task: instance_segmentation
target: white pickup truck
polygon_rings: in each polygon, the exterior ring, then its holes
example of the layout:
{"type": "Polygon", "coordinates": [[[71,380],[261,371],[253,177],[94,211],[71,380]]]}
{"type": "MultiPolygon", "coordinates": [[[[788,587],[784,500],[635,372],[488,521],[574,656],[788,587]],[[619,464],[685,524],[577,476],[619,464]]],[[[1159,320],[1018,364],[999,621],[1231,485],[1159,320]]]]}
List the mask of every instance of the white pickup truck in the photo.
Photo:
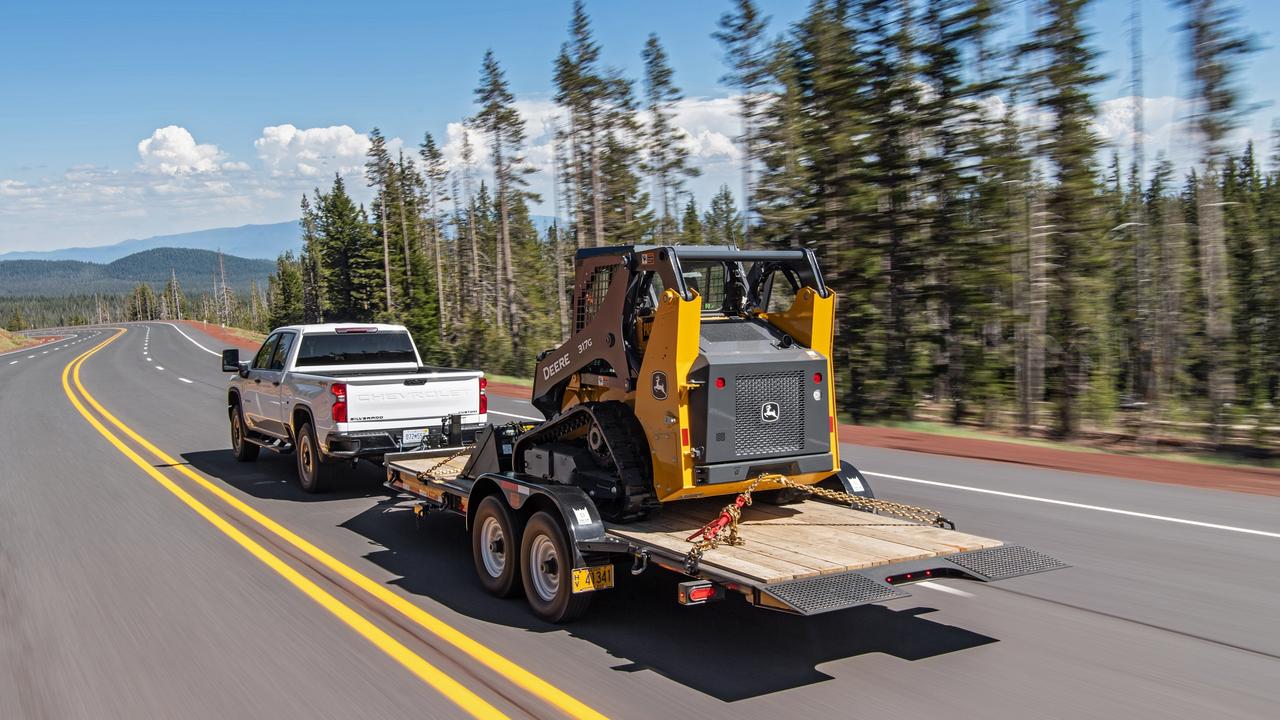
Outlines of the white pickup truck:
{"type": "Polygon", "coordinates": [[[470,442],[487,421],[486,380],[482,372],[425,366],[406,328],[396,325],[317,324],[281,327],[272,332],[251,360],[241,360],[236,348],[222,351],[222,371],[232,372],[227,395],[232,447],[238,461],[255,461],[261,448],[295,454],[300,485],[306,492],[319,492],[331,485],[343,462],[366,458],[380,462],[385,453],[470,442]]]}

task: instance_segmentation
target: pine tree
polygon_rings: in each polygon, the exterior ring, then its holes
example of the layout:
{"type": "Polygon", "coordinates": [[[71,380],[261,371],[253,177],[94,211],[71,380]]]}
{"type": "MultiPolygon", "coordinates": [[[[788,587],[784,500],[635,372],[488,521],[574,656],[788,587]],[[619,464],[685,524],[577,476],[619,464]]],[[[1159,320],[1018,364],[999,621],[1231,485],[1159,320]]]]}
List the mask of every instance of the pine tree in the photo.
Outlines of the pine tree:
{"type": "Polygon", "coordinates": [[[659,216],[657,239],[665,243],[672,242],[678,229],[675,208],[685,178],[697,176],[701,172],[688,164],[689,149],[683,144],[683,132],[673,123],[674,107],[682,98],[679,90],[673,83],[673,73],[666,54],[656,34],[650,34],[643,51],[645,74],[645,95],[649,117],[646,142],[647,158],[646,168],[653,178],[655,191],[654,204],[659,216]]]}
{"type": "Polygon", "coordinates": [[[385,310],[389,313],[393,310],[392,287],[392,278],[390,258],[390,242],[388,224],[387,196],[394,179],[394,169],[385,140],[379,129],[375,127],[370,133],[370,146],[367,152],[366,177],[369,186],[376,188],[377,198],[377,218],[381,228],[383,271],[383,277],[385,289],[385,310]]]}
{"type": "Polygon", "coordinates": [[[1045,203],[1052,229],[1048,251],[1052,257],[1048,333],[1055,341],[1046,379],[1056,407],[1056,432],[1067,437],[1075,433],[1079,425],[1079,402],[1088,385],[1089,365],[1097,350],[1091,322],[1101,311],[1096,278],[1105,261],[1097,242],[1101,229],[1092,204],[1096,190],[1095,158],[1100,144],[1092,129],[1096,112],[1090,89],[1104,78],[1094,68],[1096,53],[1088,45],[1089,35],[1082,18],[1087,0],[1046,0],[1042,22],[1022,51],[1039,54],[1044,63],[1029,74],[1028,80],[1036,85],[1038,108],[1051,119],[1040,146],[1056,180],[1045,203]]]}
{"type": "Polygon", "coordinates": [[[487,136],[494,169],[495,193],[499,231],[497,254],[501,276],[504,281],[507,325],[515,333],[522,319],[518,303],[511,240],[511,206],[527,197],[536,197],[524,189],[527,185],[526,176],[534,170],[525,165],[522,149],[525,138],[525,123],[514,106],[515,101],[501,68],[491,50],[486,52],[482,65],[480,82],[475,91],[475,99],[480,108],[469,122],[487,136]]]}
{"type": "Polygon", "coordinates": [[[727,185],[723,185],[712,199],[709,208],[702,220],[702,234],[707,244],[741,246],[744,239],[744,221],[742,215],[737,210],[732,192],[727,185]]]}
{"type": "Polygon", "coordinates": [[[742,167],[744,193],[747,221],[744,226],[744,240],[748,239],[754,210],[755,187],[753,179],[754,164],[759,160],[757,145],[757,125],[763,102],[761,95],[767,80],[767,51],[765,33],[768,18],[761,16],[753,0],[736,0],[734,11],[722,15],[719,21],[719,30],[712,35],[724,46],[726,62],[731,71],[721,80],[741,91],[738,100],[743,129],[742,140],[744,148],[742,167]]]}
{"type": "MultiPolygon", "coordinates": [[[[1234,26],[1236,13],[1217,0],[1180,0],[1179,4],[1187,10],[1187,20],[1183,27],[1187,31],[1193,91],[1196,108],[1194,120],[1202,147],[1202,162],[1197,213],[1200,281],[1206,300],[1206,339],[1210,347],[1220,349],[1228,346],[1232,333],[1232,290],[1228,266],[1220,175],[1227,154],[1223,142],[1227,134],[1236,127],[1245,108],[1236,82],[1239,60],[1255,49],[1254,40],[1234,26]]],[[[1216,439],[1225,405],[1234,398],[1234,362],[1219,357],[1208,375],[1210,412],[1216,439]]]]}

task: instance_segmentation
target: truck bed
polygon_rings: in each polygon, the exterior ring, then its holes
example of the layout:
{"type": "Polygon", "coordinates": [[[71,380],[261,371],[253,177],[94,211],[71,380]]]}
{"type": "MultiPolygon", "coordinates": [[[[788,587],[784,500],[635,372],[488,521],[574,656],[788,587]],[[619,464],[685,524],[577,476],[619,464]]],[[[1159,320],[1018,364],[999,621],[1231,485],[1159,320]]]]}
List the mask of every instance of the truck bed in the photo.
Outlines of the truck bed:
{"type": "MultiPolygon", "coordinates": [[[[846,572],[1000,546],[1001,541],[914,523],[891,517],[862,512],[816,500],[809,500],[789,505],[776,506],[758,502],[743,509],[740,524],[741,546],[722,545],[705,553],[700,565],[723,571],[764,584],[846,572]]],[[[718,515],[728,498],[721,497],[668,503],[649,520],[608,527],[610,533],[635,543],[682,555],[691,547],[686,538],[718,515]]]]}

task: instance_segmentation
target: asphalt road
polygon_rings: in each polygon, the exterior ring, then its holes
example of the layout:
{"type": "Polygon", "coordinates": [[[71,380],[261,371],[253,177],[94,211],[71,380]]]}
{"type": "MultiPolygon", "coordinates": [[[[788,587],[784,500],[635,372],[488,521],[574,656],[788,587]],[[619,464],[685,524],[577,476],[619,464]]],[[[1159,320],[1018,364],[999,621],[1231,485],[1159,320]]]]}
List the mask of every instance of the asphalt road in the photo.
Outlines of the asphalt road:
{"type": "MultiPolygon", "coordinates": [[[[293,482],[293,459],[264,452],[257,464],[236,464],[230,456],[217,343],[195,331],[154,323],[126,325],[128,332],[83,362],[83,389],[124,424],[192,472],[298,535],[396,599],[438,621],[435,632],[281,538],[100,418],[147,470],[102,436],[73,405],[62,382],[63,367],[114,331],[82,328],[56,344],[0,356],[0,718],[466,717],[459,704],[411,668],[428,666],[509,717],[564,717],[522,679],[520,668],[602,715],[621,717],[1269,718],[1280,700],[1280,499],[853,446],[842,451],[867,473],[880,496],[940,509],[966,531],[1032,546],[1072,564],[1070,569],[989,585],[952,580],[912,586],[910,598],[805,620],[754,609],[737,599],[695,609],[675,604],[675,577],[655,569],[597,597],[587,618],[563,629],[536,621],[520,600],[494,600],[477,587],[461,522],[441,515],[417,523],[405,504],[383,495],[377,470],[368,465],[332,495],[305,496],[293,482]],[[273,567],[157,480],[162,477],[275,559],[273,567]],[[320,589],[333,603],[317,602],[299,583],[320,589]]],[[[527,403],[494,397],[491,412],[533,415],[527,403]]],[[[72,379],[70,392],[99,419],[72,379]]]]}

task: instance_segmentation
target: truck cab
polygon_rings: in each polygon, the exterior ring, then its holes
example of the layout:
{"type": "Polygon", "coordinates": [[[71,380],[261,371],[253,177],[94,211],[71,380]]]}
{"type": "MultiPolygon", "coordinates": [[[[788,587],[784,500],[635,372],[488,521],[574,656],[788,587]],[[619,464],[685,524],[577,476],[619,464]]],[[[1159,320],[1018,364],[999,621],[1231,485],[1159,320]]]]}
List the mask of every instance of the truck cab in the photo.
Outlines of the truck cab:
{"type": "Polygon", "coordinates": [[[231,373],[227,397],[232,444],[238,460],[253,461],[261,448],[297,454],[300,483],[308,491],[327,485],[339,461],[363,458],[379,461],[387,453],[471,440],[487,420],[486,379],[481,371],[425,366],[407,329],[400,325],[336,323],[288,326],[274,329],[251,359],[241,360],[237,349],[223,351],[223,370],[231,373]]]}

